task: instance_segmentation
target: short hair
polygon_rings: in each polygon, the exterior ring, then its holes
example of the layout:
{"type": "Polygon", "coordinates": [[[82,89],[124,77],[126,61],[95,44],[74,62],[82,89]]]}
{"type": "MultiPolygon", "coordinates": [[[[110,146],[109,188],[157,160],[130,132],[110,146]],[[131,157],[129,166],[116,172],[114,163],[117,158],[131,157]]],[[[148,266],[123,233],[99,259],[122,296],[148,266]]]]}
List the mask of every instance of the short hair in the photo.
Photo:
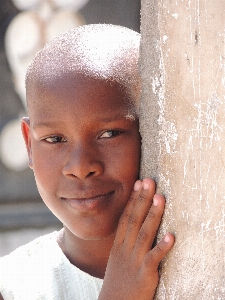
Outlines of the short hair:
{"type": "Polygon", "coordinates": [[[26,81],[27,100],[30,96],[30,91],[29,87],[35,83],[45,83],[49,80],[56,80],[64,75],[72,73],[79,73],[84,74],[93,78],[117,82],[125,88],[134,102],[139,103],[140,85],[140,77],[138,69],[140,34],[130,29],[120,26],[105,24],[94,24],[76,27],[57,37],[46,45],[43,49],[39,51],[27,70],[26,81]]]}

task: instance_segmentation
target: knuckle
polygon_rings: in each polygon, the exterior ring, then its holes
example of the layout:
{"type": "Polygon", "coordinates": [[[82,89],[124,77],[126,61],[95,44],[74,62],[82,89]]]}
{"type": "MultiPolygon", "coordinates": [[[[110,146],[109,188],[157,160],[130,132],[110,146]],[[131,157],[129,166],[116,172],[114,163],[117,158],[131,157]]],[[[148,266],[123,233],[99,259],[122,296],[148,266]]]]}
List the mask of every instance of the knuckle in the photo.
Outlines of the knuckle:
{"type": "Polygon", "coordinates": [[[139,196],[138,200],[139,198],[139,202],[141,202],[145,201],[146,197],[143,193],[140,193],[139,196]]]}
{"type": "Polygon", "coordinates": [[[125,223],[126,223],[130,216],[130,213],[129,215],[128,211],[125,210],[122,214],[120,218],[119,223],[121,225],[125,223]]]}
{"type": "Polygon", "coordinates": [[[150,219],[154,219],[156,217],[155,213],[151,210],[149,210],[147,217],[150,219]]]}
{"type": "Polygon", "coordinates": [[[135,200],[135,197],[131,195],[129,199],[130,203],[131,202],[135,200]]]}
{"type": "Polygon", "coordinates": [[[151,255],[149,255],[145,258],[144,263],[147,268],[152,267],[155,263],[154,257],[151,255]]]}
{"type": "Polygon", "coordinates": [[[158,245],[156,245],[155,250],[157,253],[162,253],[162,250],[160,246],[158,245]]]}
{"type": "Polygon", "coordinates": [[[140,229],[137,239],[138,239],[138,243],[141,244],[145,241],[149,239],[149,236],[148,231],[147,233],[144,229],[140,229]]]}
{"type": "Polygon", "coordinates": [[[145,259],[145,263],[146,267],[155,267],[157,268],[160,262],[164,256],[163,253],[162,249],[157,244],[154,249],[149,252],[145,259]]]}
{"type": "Polygon", "coordinates": [[[129,225],[137,226],[139,223],[137,217],[133,215],[131,215],[128,217],[128,221],[129,225]]]}

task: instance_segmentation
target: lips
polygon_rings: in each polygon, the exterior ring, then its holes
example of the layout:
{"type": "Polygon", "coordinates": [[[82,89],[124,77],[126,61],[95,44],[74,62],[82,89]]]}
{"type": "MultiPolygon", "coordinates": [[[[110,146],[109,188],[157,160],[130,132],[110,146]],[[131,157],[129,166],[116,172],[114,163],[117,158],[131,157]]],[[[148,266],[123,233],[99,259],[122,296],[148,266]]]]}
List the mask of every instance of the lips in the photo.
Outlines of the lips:
{"type": "Polygon", "coordinates": [[[79,198],[61,198],[62,200],[66,202],[73,208],[79,211],[86,211],[97,210],[106,205],[111,198],[114,193],[112,190],[111,192],[99,195],[93,197],[79,198]]]}

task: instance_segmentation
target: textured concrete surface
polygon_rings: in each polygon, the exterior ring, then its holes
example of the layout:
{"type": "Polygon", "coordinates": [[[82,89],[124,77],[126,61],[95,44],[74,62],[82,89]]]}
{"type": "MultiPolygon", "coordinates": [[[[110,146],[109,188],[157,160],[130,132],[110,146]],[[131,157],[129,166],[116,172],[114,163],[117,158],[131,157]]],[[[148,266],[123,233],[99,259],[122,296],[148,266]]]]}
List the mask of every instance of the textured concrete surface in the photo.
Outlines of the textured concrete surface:
{"type": "Polygon", "coordinates": [[[224,97],[225,93],[225,58],[224,54],[225,2],[221,0],[215,1],[199,1],[142,0],[142,22],[141,69],[143,81],[143,87],[141,111],[141,130],[143,138],[142,176],[150,176],[156,179],[160,190],[166,195],[167,205],[159,235],[160,238],[167,230],[174,232],[176,236],[176,243],[174,248],[162,265],[162,275],[156,299],[177,299],[188,300],[225,299],[225,263],[224,259],[225,247],[225,123],[224,115],[225,111],[224,97]]]}

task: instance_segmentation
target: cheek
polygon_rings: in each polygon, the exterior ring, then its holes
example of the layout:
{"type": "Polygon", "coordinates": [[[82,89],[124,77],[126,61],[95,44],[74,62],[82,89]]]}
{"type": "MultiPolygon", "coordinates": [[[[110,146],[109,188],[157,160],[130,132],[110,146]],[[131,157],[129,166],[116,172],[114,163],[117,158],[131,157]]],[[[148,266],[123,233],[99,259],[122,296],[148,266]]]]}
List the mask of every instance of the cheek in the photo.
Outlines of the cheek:
{"type": "Polygon", "coordinates": [[[129,178],[130,184],[130,193],[132,188],[133,189],[134,184],[137,179],[139,179],[140,164],[141,150],[140,142],[138,139],[137,142],[132,144],[130,147],[130,151],[126,158],[123,160],[126,162],[126,166],[123,167],[126,168],[126,177],[129,178]]]}
{"type": "Polygon", "coordinates": [[[127,145],[123,149],[119,149],[117,152],[114,148],[113,157],[113,159],[110,159],[111,165],[110,169],[113,170],[115,176],[119,177],[121,181],[125,182],[129,187],[130,188],[138,178],[139,174],[140,164],[141,146],[139,137],[126,144],[127,145]]]}
{"type": "Polygon", "coordinates": [[[57,161],[57,159],[54,155],[50,154],[45,151],[39,147],[34,147],[32,151],[33,169],[34,174],[36,182],[38,189],[41,194],[44,193],[40,191],[44,191],[47,193],[51,192],[52,190],[56,188],[59,180],[60,172],[60,161],[57,161]]]}

